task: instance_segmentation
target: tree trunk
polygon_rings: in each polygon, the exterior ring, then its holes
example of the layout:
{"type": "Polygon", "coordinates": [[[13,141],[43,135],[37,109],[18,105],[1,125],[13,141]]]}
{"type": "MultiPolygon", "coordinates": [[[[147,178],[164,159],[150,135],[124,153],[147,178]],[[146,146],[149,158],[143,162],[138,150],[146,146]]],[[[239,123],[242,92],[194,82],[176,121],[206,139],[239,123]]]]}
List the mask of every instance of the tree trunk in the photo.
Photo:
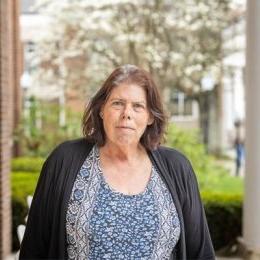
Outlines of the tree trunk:
{"type": "Polygon", "coordinates": [[[197,99],[199,107],[199,120],[201,132],[202,137],[201,135],[202,140],[205,145],[207,151],[208,151],[209,135],[209,112],[210,104],[209,100],[210,92],[203,92],[205,93],[201,93],[197,99]]]}
{"type": "Polygon", "coordinates": [[[211,104],[209,112],[210,113],[209,118],[209,139],[208,148],[209,152],[219,155],[222,153],[223,149],[223,114],[222,93],[222,86],[223,85],[219,84],[214,89],[210,98],[210,104],[211,104]]]}
{"type": "Polygon", "coordinates": [[[199,105],[199,111],[200,118],[199,118],[202,135],[202,140],[206,147],[207,152],[212,153],[217,155],[221,154],[223,146],[223,124],[222,101],[222,86],[218,85],[211,91],[204,92],[200,94],[197,100],[199,105]]]}

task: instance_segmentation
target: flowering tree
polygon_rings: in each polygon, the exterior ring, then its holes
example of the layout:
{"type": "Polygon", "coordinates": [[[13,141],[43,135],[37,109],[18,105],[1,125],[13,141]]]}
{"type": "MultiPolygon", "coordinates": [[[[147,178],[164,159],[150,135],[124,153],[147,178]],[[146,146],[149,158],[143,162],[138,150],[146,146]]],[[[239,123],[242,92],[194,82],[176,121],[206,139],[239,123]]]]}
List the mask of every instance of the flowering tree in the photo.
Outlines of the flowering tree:
{"type": "Polygon", "coordinates": [[[197,100],[199,105],[201,126],[204,133],[204,141],[207,142],[207,127],[209,123],[209,105],[213,106],[213,110],[216,115],[211,118],[216,120],[214,126],[221,128],[221,95],[222,61],[225,54],[222,47],[223,41],[222,32],[234,18],[233,13],[236,7],[228,0],[211,1],[207,0],[185,0],[181,1],[155,0],[130,1],[126,0],[102,0],[95,2],[76,0],[71,1],[67,0],[52,1],[48,0],[39,0],[38,5],[38,10],[51,18],[49,25],[48,33],[38,42],[35,63],[40,65],[37,71],[37,77],[51,84],[55,83],[66,89],[75,88],[86,94],[91,95],[113,68],[126,63],[131,63],[144,67],[152,73],[161,89],[165,103],[169,106],[171,99],[170,90],[175,88],[192,98],[197,100]],[[202,79],[210,74],[214,81],[213,89],[204,91],[202,79]],[[210,97],[214,102],[208,102],[210,97]]]}

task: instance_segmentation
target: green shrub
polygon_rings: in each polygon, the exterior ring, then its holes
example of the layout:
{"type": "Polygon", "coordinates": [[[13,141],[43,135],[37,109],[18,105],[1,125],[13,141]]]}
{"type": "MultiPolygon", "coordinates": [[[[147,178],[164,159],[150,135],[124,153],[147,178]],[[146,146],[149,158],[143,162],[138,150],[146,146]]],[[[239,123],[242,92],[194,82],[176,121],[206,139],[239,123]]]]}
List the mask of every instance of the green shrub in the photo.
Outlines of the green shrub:
{"type": "Polygon", "coordinates": [[[190,160],[199,179],[201,188],[208,184],[214,185],[218,176],[222,175],[223,177],[227,172],[225,169],[215,164],[213,158],[206,153],[205,148],[200,139],[200,135],[198,130],[194,129],[183,129],[174,125],[175,124],[169,124],[167,131],[167,145],[176,149],[183,153],[190,160]]]}
{"type": "Polygon", "coordinates": [[[244,187],[243,183],[243,179],[241,178],[234,177],[227,174],[225,175],[217,177],[213,187],[209,182],[209,185],[202,188],[201,187],[201,192],[207,192],[212,193],[210,192],[220,193],[224,193],[228,195],[239,194],[241,197],[243,194],[244,187]]]}
{"type": "Polygon", "coordinates": [[[210,231],[215,250],[228,246],[231,246],[237,242],[236,238],[242,234],[242,194],[235,194],[213,193],[203,192],[202,197],[203,201],[210,231]]]}
{"type": "Polygon", "coordinates": [[[207,154],[204,146],[201,142],[199,132],[198,130],[191,129],[187,130],[176,126],[173,124],[169,124],[167,131],[166,142],[167,145],[176,149],[183,153],[191,162],[193,166],[195,172],[198,179],[199,185],[201,190],[206,190],[217,192],[224,192],[231,193],[236,192],[242,194],[243,190],[243,184],[241,179],[239,178],[232,177],[227,169],[217,163],[215,158],[207,154]]]}
{"type": "Polygon", "coordinates": [[[82,130],[81,123],[82,113],[72,111],[69,107],[65,107],[66,115],[66,125],[60,127],[59,121],[60,111],[61,107],[57,104],[41,101],[33,97],[29,99],[30,105],[29,113],[23,115],[19,126],[16,130],[14,134],[14,142],[18,144],[21,150],[23,155],[30,156],[41,156],[46,157],[51,151],[55,146],[64,141],[70,139],[74,139],[82,136],[82,130]]]}
{"type": "Polygon", "coordinates": [[[26,223],[25,222],[25,217],[27,216],[28,212],[27,202],[26,199],[28,195],[33,195],[39,175],[39,173],[23,172],[13,172],[11,175],[11,179],[12,201],[12,232],[13,242],[12,247],[14,251],[18,250],[19,246],[19,243],[17,235],[17,229],[18,225],[26,223]]]}
{"type": "Polygon", "coordinates": [[[44,159],[40,157],[18,157],[13,159],[12,160],[12,171],[29,172],[40,172],[43,164],[44,163],[44,159]]]}

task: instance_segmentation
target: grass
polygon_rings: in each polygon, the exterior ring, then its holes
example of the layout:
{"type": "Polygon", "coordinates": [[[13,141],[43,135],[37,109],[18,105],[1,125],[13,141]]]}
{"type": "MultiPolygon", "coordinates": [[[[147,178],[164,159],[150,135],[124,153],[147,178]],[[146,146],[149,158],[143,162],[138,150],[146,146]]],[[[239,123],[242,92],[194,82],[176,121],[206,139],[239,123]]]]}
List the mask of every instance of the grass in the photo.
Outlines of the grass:
{"type": "Polygon", "coordinates": [[[33,194],[36,187],[36,184],[39,177],[39,173],[23,172],[14,172],[11,174],[12,190],[12,194],[22,199],[25,199],[28,194],[33,194]]]}
{"type": "Polygon", "coordinates": [[[202,190],[201,188],[201,192],[212,192],[230,194],[243,194],[243,179],[230,176],[223,176],[223,177],[218,179],[213,188],[207,189],[207,187],[204,187],[202,190]]]}

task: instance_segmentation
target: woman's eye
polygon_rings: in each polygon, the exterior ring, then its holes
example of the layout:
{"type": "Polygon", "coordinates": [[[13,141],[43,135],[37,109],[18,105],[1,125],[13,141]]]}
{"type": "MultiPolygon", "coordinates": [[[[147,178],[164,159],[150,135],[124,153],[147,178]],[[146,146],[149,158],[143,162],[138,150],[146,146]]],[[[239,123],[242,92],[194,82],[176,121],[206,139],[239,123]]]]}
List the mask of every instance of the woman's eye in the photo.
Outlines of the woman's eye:
{"type": "Polygon", "coordinates": [[[123,102],[119,101],[114,101],[112,104],[116,106],[120,106],[123,105],[123,102]]]}
{"type": "Polygon", "coordinates": [[[145,107],[141,104],[135,104],[134,107],[138,109],[144,108],[145,107]]]}

